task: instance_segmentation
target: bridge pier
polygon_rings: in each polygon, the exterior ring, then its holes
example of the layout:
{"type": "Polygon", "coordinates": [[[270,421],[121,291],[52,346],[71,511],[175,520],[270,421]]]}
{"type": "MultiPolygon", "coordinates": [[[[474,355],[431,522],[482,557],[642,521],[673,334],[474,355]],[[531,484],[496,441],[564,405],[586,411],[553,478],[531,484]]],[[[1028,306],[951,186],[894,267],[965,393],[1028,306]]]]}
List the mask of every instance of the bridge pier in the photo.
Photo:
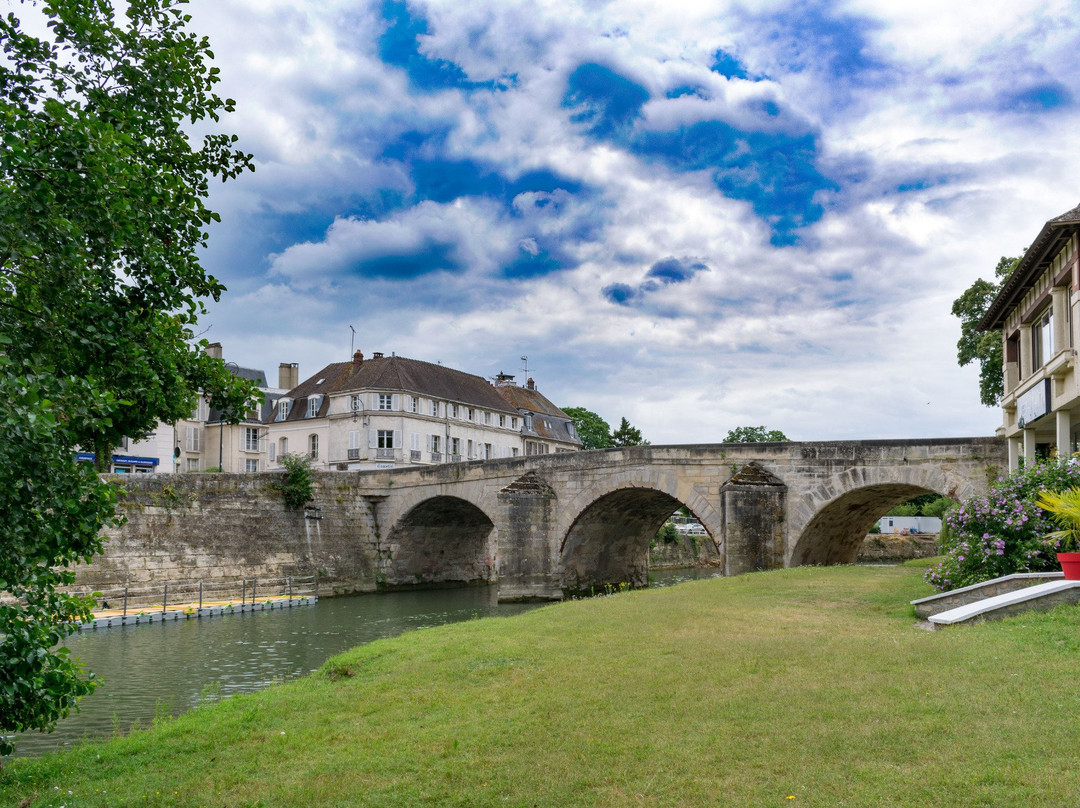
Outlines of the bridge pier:
{"type": "Polygon", "coordinates": [[[744,466],[721,487],[723,566],[725,577],[748,572],[781,568],[784,564],[785,534],[785,515],[787,500],[787,486],[780,480],[753,462],[744,466]]]}
{"type": "Polygon", "coordinates": [[[531,471],[500,491],[498,495],[499,552],[497,560],[498,578],[498,598],[500,602],[519,601],[560,600],[563,595],[561,585],[561,572],[558,557],[559,541],[555,533],[557,515],[555,511],[556,497],[554,491],[531,471]]]}

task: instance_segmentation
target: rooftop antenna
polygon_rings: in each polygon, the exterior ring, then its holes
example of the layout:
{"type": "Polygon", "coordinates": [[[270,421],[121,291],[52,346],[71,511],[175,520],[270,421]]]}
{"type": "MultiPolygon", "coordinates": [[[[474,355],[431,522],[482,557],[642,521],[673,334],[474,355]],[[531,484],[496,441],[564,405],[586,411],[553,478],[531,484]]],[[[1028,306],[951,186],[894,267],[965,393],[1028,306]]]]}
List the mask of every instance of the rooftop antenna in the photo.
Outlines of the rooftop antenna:
{"type": "Polygon", "coordinates": [[[529,372],[528,367],[528,356],[521,356],[520,358],[523,364],[523,372],[527,378],[529,372]]]}
{"type": "Polygon", "coordinates": [[[350,352],[350,356],[354,355],[354,347],[356,331],[354,327],[350,323],[349,327],[351,331],[350,352]]]}

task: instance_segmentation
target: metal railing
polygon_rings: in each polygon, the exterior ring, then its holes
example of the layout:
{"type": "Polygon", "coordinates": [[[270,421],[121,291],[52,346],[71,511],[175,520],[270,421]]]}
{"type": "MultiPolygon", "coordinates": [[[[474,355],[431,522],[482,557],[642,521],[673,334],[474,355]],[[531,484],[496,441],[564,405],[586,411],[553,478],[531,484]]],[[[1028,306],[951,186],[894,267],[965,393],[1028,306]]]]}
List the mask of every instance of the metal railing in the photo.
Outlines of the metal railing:
{"type": "Polygon", "coordinates": [[[63,591],[84,596],[92,596],[96,601],[95,611],[106,610],[118,610],[125,616],[130,613],[165,612],[171,606],[175,609],[185,607],[201,609],[206,605],[234,604],[238,599],[241,606],[271,599],[318,597],[318,575],[297,576],[173,581],[144,584],[115,583],[96,587],[64,587],[63,591]]]}

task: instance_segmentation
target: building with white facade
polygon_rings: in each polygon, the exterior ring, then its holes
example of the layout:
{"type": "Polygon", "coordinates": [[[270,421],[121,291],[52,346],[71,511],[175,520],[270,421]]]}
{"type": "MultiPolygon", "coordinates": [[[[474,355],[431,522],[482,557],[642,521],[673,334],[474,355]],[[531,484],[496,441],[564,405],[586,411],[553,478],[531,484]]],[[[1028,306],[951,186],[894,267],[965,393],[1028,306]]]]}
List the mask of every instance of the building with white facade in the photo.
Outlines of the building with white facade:
{"type": "Polygon", "coordinates": [[[268,468],[280,468],[282,455],[289,453],[309,457],[314,469],[351,470],[513,457],[522,453],[521,413],[504,399],[486,379],[429,362],[376,353],[368,360],[358,350],[349,362],[332,363],[276,399],[273,411],[262,421],[268,432],[268,468]]]}
{"type": "MultiPolygon", "coordinates": [[[[227,369],[236,376],[254,381],[259,390],[259,399],[237,424],[227,423],[233,419],[210,405],[206,395],[200,395],[191,418],[178,422],[175,428],[175,469],[180,472],[195,472],[216,469],[232,473],[249,473],[267,470],[268,453],[267,432],[263,422],[270,412],[277,397],[286,390],[268,387],[266,374],[261,370],[240,367],[233,363],[226,363],[227,369]]],[[[279,380],[295,386],[298,366],[283,364],[279,369],[279,380]]],[[[206,347],[207,353],[214,358],[222,359],[221,343],[214,343],[206,347]]]]}
{"type": "Polygon", "coordinates": [[[1077,328],[1080,312],[1080,206],[1047,221],[1003,286],[978,327],[983,331],[1001,330],[1003,343],[1003,424],[999,431],[1008,442],[1010,468],[1015,469],[1021,457],[1030,459],[1051,453],[1072,454],[1080,447],[1080,375],[1077,371],[1077,328]]]}

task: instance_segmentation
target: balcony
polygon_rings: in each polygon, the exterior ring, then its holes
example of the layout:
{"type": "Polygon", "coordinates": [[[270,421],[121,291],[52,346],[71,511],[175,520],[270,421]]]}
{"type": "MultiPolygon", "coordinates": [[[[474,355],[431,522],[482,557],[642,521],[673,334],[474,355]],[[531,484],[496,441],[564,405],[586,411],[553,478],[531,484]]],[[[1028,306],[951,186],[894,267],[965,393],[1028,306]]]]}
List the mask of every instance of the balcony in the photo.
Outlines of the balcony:
{"type": "Polygon", "coordinates": [[[422,457],[422,453],[418,450],[410,450],[410,462],[421,462],[422,457]]]}
{"type": "Polygon", "coordinates": [[[357,460],[361,459],[361,449],[357,448],[353,449],[347,449],[347,460],[357,460]]]}
{"type": "Polygon", "coordinates": [[[430,455],[431,462],[437,463],[442,462],[442,454],[439,452],[431,452],[430,455]]]}
{"type": "Polygon", "coordinates": [[[376,451],[376,457],[379,459],[395,459],[395,450],[392,448],[378,448],[376,451]]]}

